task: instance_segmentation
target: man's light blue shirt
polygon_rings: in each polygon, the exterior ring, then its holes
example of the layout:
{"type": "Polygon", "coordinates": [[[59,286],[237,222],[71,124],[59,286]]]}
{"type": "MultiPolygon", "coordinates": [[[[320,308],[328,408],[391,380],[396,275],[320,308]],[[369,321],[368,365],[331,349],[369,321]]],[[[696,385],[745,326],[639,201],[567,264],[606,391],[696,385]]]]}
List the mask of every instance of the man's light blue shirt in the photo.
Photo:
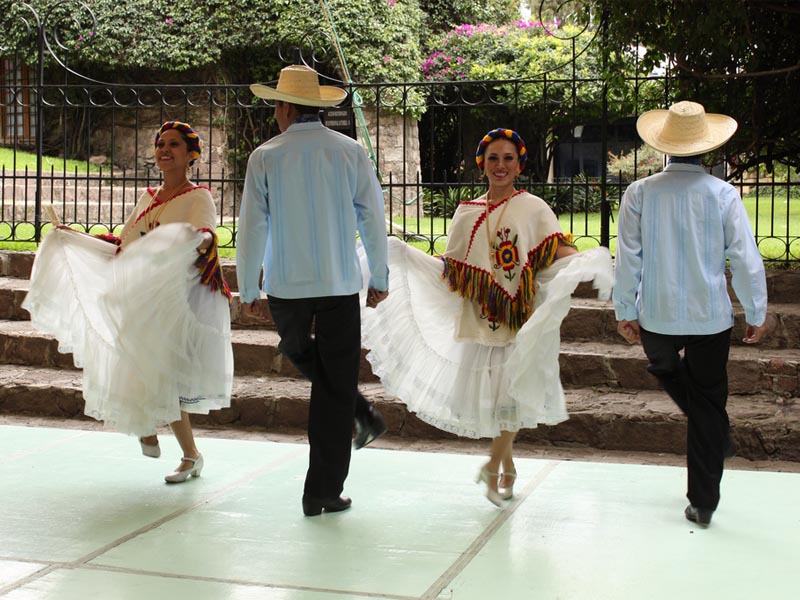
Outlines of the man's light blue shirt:
{"type": "Polygon", "coordinates": [[[317,120],[304,123],[301,119],[253,151],[248,161],[237,238],[237,278],[242,302],[249,303],[259,297],[259,276],[262,266],[264,270],[263,290],[269,294],[286,299],[356,294],[364,285],[356,248],[356,231],[364,245],[371,274],[369,286],[381,291],[388,290],[387,241],[383,194],[368,157],[357,142],[324,126],[317,120]]]}
{"type": "Polygon", "coordinates": [[[725,278],[726,259],[730,261],[731,282],[737,298],[744,308],[747,324],[761,326],[766,318],[767,294],[763,261],[754,240],[745,208],[735,188],[726,182],[709,174],[700,165],[671,163],[662,172],[634,182],[626,189],[619,212],[613,296],[616,318],[620,320],[637,320],[645,330],[668,335],[718,333],[733,326],[733,312],[725,278]]]}

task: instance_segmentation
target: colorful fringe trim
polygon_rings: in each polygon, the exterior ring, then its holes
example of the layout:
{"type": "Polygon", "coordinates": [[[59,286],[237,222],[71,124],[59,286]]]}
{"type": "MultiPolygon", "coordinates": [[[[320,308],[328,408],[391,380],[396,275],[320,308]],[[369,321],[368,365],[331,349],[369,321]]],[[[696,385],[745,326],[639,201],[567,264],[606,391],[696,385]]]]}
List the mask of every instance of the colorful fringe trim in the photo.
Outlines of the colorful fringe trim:
{"type": "Polygon", "coordinates": [[[535,276],[538,271],[551,265],[555,258],[559,245],[563,244],[572,246],[572,234],[555,233],[546,238],[534,249],[528,252],[527,260],[520,273],[520,284],[516,294],[513,298],[502,286],[497,283],[490,272],[475,266],[447,257],[443,257],[444,267],[442,278],[447,281],[449,288],[460,296],[466,298],[479,304],[486,315],[490,316],[513,331],[519,330],[532,314],[535,295],[535,276]]]}
{"type": "Polygon", "coordinates": [[[227,297],[230,303],[232,300],[232,293],[223,275],[218,252],[218,239],[216,233],[212,230],[208,228],[203,228],[199,230],[211,234],[213,239],[212,244],[206,249],[205,253],[201,253],[195,263],[201,274],[201,283],[208,286],[213,291],[220,291],[223,295],[227,297]]]}
{"type": "Polygon", "coordinates": [[[120,247],[122,241],[120,237],[110,233],[104,234],[98,234],[94,235],[94,237],[113,244],[120,247]]]}

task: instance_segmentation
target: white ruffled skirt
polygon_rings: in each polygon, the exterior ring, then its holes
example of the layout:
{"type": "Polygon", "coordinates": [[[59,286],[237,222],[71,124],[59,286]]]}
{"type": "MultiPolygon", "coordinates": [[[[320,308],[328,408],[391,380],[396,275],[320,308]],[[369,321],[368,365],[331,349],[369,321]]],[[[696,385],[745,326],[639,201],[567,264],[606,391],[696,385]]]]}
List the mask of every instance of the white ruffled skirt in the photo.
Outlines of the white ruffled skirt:
{"type": "MultiPolygon", "coordinates": [[[[388,393],[400,399],[422,420],[442,430],[472,438],[496,437],[501,432],[535,427],[539,424],[556,424],[568,418],[559,369],[560,325],[570,308],[571,296],[579,282],[592,280],[601,297],[608,298],[613,282],[611,257],[607,249],[600,247],[557,260],[551,267],[537,274],[535,311],[511,343],[505,346],[491,346],[454,340],[456,317],[460,314],[462,298],[450,291],[441,277],[442,261],[391,237],[389,241],[390,294],[376,309],[362,308],[362,340],[369,351],[367,358],[388,393]]],[[[362,269],[367,272],[366,261],[362,252],[362,269]]]]}
{"type": "Polygon", "coordinates": [[[115,257],[116,246],[92,237],[53,229],[44,239],[38,251],[31,276],[30,289],[22,306],[30,312],[33,327],[58,339],[60,352],[73,354],[75,366],[83,369],[83,392],[86,414],[121,432],[142,436],[155,433],[156,428],[181,419],[180,411],[203,413],[230,405],[233,371],[229,305],[226,298],[199,282],[199,273],[194,264],[201,235],[186,223],[165,224],[129,245],[115,257]]]}

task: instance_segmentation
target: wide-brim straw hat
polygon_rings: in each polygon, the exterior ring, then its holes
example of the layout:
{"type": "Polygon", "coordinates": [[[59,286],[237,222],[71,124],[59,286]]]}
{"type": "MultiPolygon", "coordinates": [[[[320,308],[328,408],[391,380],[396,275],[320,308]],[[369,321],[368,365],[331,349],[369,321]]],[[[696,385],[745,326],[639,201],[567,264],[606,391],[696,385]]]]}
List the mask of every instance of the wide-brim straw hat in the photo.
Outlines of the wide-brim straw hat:
{"type": "Polygon", "coordinates": [[[682,101],[674,104],[667,110],[661,109],[653,110],[643,113],[637,121],[636,127],[639,135],[645,143],[659,151],[672,156],[690,156],[699,155],[721,147],[733,136],[738,126],[736,120],[726,115],[706,113],[703,105],[689,101],[682,101]]]}
{"type": "Polygon", "coordinates": [[[339,105],[346,97],[348,92],[335,86],[320,85],[318,73],[314,70],[304,65],[292,65],[281,70],[276,88],[261,84],[253,84],[249,87],[255,95],[261,98],[271,100],[277,100],[305,106],[318,106],[322,107],[339,105]]]}

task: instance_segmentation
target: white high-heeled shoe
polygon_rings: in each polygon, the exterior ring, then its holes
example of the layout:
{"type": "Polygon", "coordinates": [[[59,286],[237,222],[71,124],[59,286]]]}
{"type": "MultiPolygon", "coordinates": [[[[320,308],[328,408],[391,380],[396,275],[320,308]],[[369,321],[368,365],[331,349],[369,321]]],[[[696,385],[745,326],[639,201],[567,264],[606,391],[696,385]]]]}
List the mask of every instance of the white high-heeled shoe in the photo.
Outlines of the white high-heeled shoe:
{"type": "Polygon", "coordinates": [[[510,485],[503,487],[499,487],[499,491],[500,497],[504,500],[509,500],[513,499],[513,488],[517,475],[516,470],[512,471],[508,470],[510,471],[505,471],[500,475],[501,479],[504,478],[510,479],[510,485]]]}
{"type": "Polygon", "coordinates": [[[154,444],[148,444],[143,441],[143,438],[139,438],[142,454],[145,456],[153,458],[159,458],[161,455],[161,450],[158,441],[154,444]]]}
{"type": "Polygon", "coordinates": [[[476,478],[476,483],[485,483],[487,487],[486,492],[486,496],[488,500],[498,507],[503,507],[502,496],[497,491],[493,490],[489,484],[491,480],[497,481],[499,477],[499,473],[493,473],[488,470],[487,465],[484,465],[480,470],[476,478]]]}
{"type": "Polygon", "coordinates": [[[180,483],[185,481],[191,477],[200,477],[204,464],[203,458],[201,454],[198,458],[182,457],[182,461],[184,461],[193,463],[189,469],[183,470],[177,470],[165,476],[165,481],[168,483],[180,483]]]}

